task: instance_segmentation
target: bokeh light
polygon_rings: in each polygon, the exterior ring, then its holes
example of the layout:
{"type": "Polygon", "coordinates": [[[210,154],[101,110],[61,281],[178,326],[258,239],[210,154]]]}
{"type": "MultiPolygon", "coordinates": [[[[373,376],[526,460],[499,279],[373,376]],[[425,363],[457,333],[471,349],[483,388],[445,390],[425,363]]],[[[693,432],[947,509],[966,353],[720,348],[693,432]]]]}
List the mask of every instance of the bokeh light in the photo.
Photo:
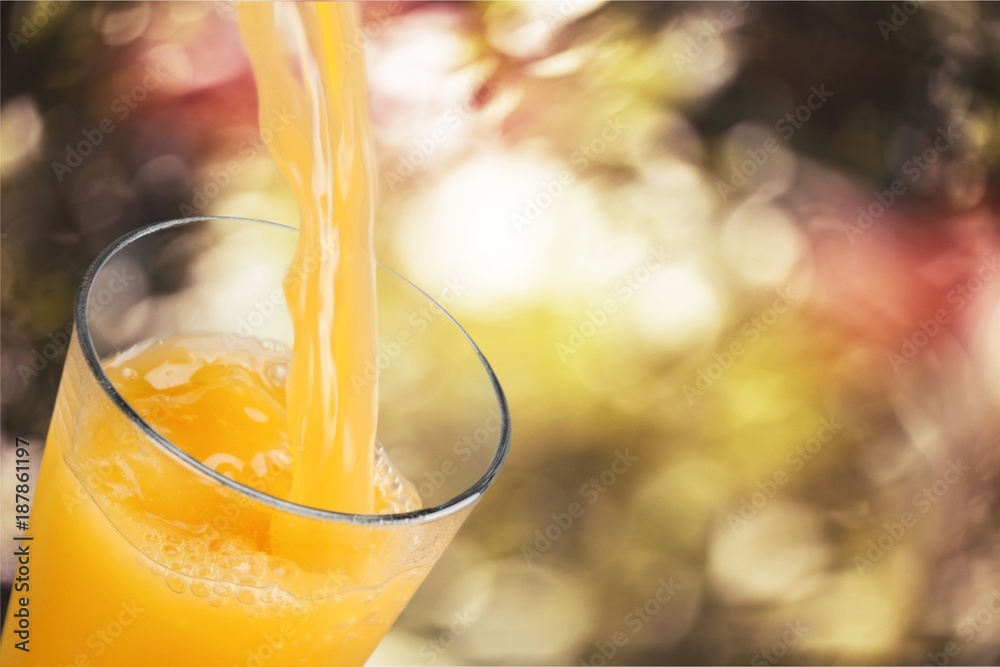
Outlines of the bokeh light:
{"type": "MultiPolygon", "coordinates": [[[[372,659],[371,665],[618,664],[927,664],[952,646],[951,664],[997,664],[1000,655],[1000,438],[1000,38],[1000,11],[989,3],[644,3],[563,0],[541,3],[365,3],[357,47],[366,51],[377,156],[379,258],[443,301],[491,359],[510,400],[515,438],[509,464],[372,659]]],[[[0,296],[2,300],[2,458],[6,476],[16,436],[43,442],[58,385],[75,288],[96,254],[124,232],[157,221],[196,215],[240,215],[297,225],[297,211],[258,129],[256,94],[230,2],[42,3],[3,3],[0,120],[0,296]]],[[[235,257],[220,255],[192,266],[191,272],[222,271],[235,257]]],[[[0,498],[5,531],[14,513],[11,497],[0,498]]],[[[7,592],[13,567],[5,555],[2,575],[7,592]]]]}

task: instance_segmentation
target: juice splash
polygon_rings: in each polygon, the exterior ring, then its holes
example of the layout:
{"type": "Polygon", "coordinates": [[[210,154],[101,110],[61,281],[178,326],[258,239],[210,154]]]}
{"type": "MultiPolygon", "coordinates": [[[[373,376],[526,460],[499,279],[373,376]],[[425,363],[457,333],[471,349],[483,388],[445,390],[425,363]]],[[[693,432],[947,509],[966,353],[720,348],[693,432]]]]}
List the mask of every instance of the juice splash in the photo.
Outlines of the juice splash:
{"type": "Polygon", "coordinates": [[[373,236],[374,178],[363,54],[342,47],[350,43],[357,28],[354,5],[343,3],[246,3],[239,4],[240,29],[255,72],[259,95],[261,125],[282,107],[291,106],[294,117],[292,125],[276,135],[270,149],[296,200],[301,221],[296,263],[308,257],[319,257],[318,265],[301,280],[286,281],[286,294],[294,329],[294,344],[287,386],[289,437],[293,455],[292,500],[318,508],[355,513],[372,513],[374,497],[374,458],[377,415],[377,382],[351,383],[352,378],[364,377],[365,367],[373,367],[377,352],[373,236]],[[332,246],[335,252],[316,252],[332,246]]]}

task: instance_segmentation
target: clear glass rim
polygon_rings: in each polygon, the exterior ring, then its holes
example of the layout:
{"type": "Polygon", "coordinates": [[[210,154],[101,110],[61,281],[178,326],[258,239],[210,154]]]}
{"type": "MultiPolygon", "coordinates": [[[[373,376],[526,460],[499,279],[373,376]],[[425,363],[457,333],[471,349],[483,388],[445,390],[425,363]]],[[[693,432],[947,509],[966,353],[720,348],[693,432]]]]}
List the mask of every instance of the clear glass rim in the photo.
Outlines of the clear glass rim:
{"type": "Polygon", "coordinates": [[[106,247],[88,268],[77,294],[75,308],[76,331],[83,355],[94,378],[114,405],[139,429],[168,455],[180,461],[198,473],[233,491],[282,511],[313,519],[372,526],[419,523],[433,520],[455,512],[475,502],[489,487],[503,466],[510,448],[511,428],[507,400],[494,371],[476,344],[450,313],[423,290],[392,269],[379,262],[378,266],[402,281],[437,308],[458,330],[472,348],[486,372],[498,406],[499,435],[492,460],[483,475],[472,485],[446,501],[435,506],[394,514],[354,514],[316,508],[275,497],[235,481],[206,466],[161,435],[140,416],[116,390],[104,371],[90,336],[87,305],[94,279],[111,257],[141,238],[168,229],[194,223],[218,220],[262,225],[298,233],[298,229],[277,223],[247,218],[224,216],[198,216],[156,223],[128,232],[106,247]]]}

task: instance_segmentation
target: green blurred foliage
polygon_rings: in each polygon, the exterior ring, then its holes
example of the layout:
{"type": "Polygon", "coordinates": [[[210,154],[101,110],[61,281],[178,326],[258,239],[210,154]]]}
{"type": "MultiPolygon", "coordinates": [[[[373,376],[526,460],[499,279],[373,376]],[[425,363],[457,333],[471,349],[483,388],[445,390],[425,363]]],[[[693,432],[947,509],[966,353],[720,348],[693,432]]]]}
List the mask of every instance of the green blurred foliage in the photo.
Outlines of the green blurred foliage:
{"type": "MultiPolygon", "coordinates": [[[[434,294],[453,279],[466,286],[449,306],[495,366],[511,402],[515,441],[508,466],[374,658],[372,664],[923,664],[954,640],[963,665],[1000,660],[999,620],[984,611],[1000,583],[997,418],[1000,401],[1000,288],[985,278],[966,300],[955,296],[997,249],[1000,172],[1000,11],[991,3],[612,3],[566,0],[552,3],[366,3],[364,14],[380,175],[379,256],[434,294]],[[933,490],[956,459],[973,468],[958,481],[933,490]],[[880,214],[871,206],[899,180],[906,188],[880,214]],[[939,131],[952,126],[959,138],[945,151],[932,148],[939,131]],[[906,169],[927,150],[933,158],[914,180],[906,169]],[[802,107],[823,86],[834,95],[816,108],[802,107]],[[918,518],[899,538],[891,532],[907,511],[918,518]],[[949,321],[929,335],[926,323],[943,309],[949,321]],[[784,290],[795,303],[778,313],[775,301],[784,290]],[[637,458],[625,471],[614,470],[619,456],[637,458]],[[454,632],[455,613],[475,619],[454,632]],[[809,628],[802,636],[786,633],[798,621],[809,628]],[[584,511],[563,527],[574,502],[584,511]],[[668,259],[647,260],[660,247],[668,259]]],[[[44,435],[58,384],[61,350],[33,374],[23,372],[71,320],[74,289],[95,254],[123,232],[190,211],[295,221],[295,208],[264,150],[240,151],[256,138],[255,92],[232,22],[232,3],[75,3],[58,7],[29,40],[2,46],[2,425],[4,441],[44,435]],[[106,118],[116,127],[62,179],[55,166],[106,118]],[[131,94],[157,62],[172,74],[124,116],[114,101],[131,94]],[[217,174],[233,159],[240,173],[223,187],[217,174]]],[[[22,34],[47,3],[3,3],[2,33],[22,34]]]]}

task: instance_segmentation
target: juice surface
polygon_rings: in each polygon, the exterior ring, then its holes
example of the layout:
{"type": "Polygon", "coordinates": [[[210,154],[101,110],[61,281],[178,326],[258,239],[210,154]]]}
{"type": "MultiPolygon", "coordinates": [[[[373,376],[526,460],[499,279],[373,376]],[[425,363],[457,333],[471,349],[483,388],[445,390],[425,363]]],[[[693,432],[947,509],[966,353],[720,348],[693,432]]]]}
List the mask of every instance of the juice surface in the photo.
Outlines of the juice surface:
{"type": "MultiPolygon", "coordinates": [[[[294,500],[292,491],[294,455],[289,444],[287,386],[291,363],[283,344],[247,339],[235,348],[231,338],[219,335],[194,335],[155,341],[126,351],[103,365],[108,378],[133,409],[161,435],[210,468],[235,481],[281,499],[294,500]]],[[[408,511],[420,507],[419,496],[411,484],[396,473],[386,455],[380,451],[373,452],[372,499],[371,511],[378,514],[408,511]]]]}

